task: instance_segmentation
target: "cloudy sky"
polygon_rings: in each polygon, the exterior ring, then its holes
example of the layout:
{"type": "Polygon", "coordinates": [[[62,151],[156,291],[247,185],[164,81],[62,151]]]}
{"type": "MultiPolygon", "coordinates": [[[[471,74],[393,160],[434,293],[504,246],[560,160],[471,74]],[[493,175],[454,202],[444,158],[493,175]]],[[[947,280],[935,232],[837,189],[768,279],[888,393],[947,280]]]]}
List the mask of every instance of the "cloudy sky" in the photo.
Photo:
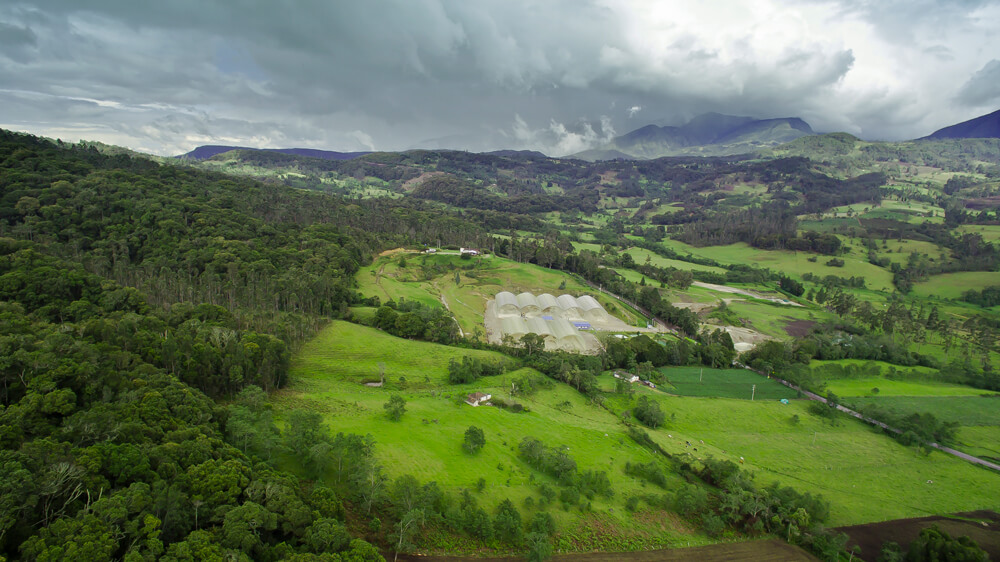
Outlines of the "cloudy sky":
{"type": "Polygon", "coordinates": [[[486,150],[500,148],[538,149],[552,155],[570,154],[649,123],[676,124],[707,111],[767,118],[799,115],[819,131],[847,131],[867,139],[905,139],[1000,109],[1000,3],[959,0],[676,0],[162,0],[154,3],[131,0],[5,0],[0,3],[0,127],[70,140],[92,139],[165,155],[180,154],[202,144],[321,148],[335,150],[400,150],[419,146],[486,150]]]}

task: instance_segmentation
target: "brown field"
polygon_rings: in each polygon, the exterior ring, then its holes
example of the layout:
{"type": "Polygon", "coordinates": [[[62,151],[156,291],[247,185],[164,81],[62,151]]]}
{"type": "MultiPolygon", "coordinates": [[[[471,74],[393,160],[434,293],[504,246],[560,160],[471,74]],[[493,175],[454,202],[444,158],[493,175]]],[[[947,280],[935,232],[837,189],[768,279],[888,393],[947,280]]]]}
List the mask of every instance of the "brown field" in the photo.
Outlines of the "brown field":
{"type": "MultiPolygon", "coordinates": [[[[638,562],[683,561],[725,562],[749,560],[768,562],[814,561],[819,560],[802,549],[777,539],[718,544],[699,547],[613,553],[578,553],[555,555],[550,559],[559,562],[581,561],[586,562],[615,562],[626,560],[638,562]]],[[[401,554],[397,560],[409,562],[510,562],[524,558],[487,557],[414,556],[401,554]]],[[[392,553],[385,553],[388,561],[392,553]]]]}
{"type": "Polygon", "coordinates": [[[872,561],[877,559],[883,543],[893,541],[901,545],[905,553],[910,542],[917,538],[922,529],[935,525],[953,537],[968,536],[987,552],[992,560],[1000,560],[1000,514],[990,511],[976,511],[956,514],[952,517],[946,516],[935,516],[897,520],[838,528],[837,530],[846,533],[849,537],[848,546],[857,545],[861,548],[859,554],[862,559],[872,561]]]}

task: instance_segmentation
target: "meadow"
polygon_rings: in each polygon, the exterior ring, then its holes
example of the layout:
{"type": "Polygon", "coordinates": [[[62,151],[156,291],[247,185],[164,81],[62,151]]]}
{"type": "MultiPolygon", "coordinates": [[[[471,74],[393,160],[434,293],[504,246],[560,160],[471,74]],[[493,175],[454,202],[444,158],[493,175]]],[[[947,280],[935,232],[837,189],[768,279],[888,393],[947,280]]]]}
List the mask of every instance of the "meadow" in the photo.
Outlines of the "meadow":
{"type": "Polygon", "coordinates": [[[916,296],[928,297],[933,296],[950,299],[959,299],[963,293],[969,290],[980,290],[988,286],[1000,286],[1000,272],[958,272],[935,275],[926,280],[915,284],[912,290],[916,296]]]}
{"type": "MultiPolygon", "coordinates": [[[[625,462],[648,462],[656,456],[627,439],[619,415],[634,406],[636,397],[605,393],[605,409],[560,382],[529,396],[512,397],[530,411],[518,413],[491,407],[474,408],[461,402],[468,393],[480,391],[510,399],[510,384],[515,377],[538,375],[527,368],[462,386],[445,384],[448,360],[470,354],[501,361],[502,355],[398,339],[379,331],[336,320],[302,348],[293,361],[291,384],[273,396],[279,420],[290,408],[309,408],[321,413],[330,430],[373,435],[377,456],[391,477],[410,473],[424,481],[434,480],[450,492],[473,487],[480,477],[488,483],[478,499],[488,510],[507,497],[521,507],[527,497],[537,495],[537,485],[551,479],[527,466],[516,454],[517,443],[525,436],[536,436],[548,445],[564,446],[582,469],[606,470],[616,490],[613,498],[596,498],[591,506],[607,525],[633,533],[627,545],[646,548],[715,542],[682,524],[669,525],[632,515],[622,507],[630,495],[665,492],[623,474],[625,462]],[[479,454],[469,455],[461,449],[463,431],[472,424],[484,429],[487,444],[479,454]],[[389,421],[381,407],[394,392],[405,398],[407,411],[400,422],[389,421]],[[359,382],[376,378],[379,362],[385,363],[388,384],[382,388],[366,387],[359,382]]],[[[804,491],[823,494],[832,504],[832,526],[997,506],[1000,482],[994,475],[937,452],[927,455],[901,445],[854,420],[843,418],[835,426],[810,413],[804,400],[781,404],[764,378],[745,371],[707,371],[715,395],[739,395],[741,384],[758,384],[758,400],[672,396],[636,385],[636,395],[647,395],[659,401],[667,416],[666,426],[649,432],[666,450],[694,461],[707,455],[738,461],[741,456],[762,485],[776,480],[804,491]]],[[[579,536],[592,536],[594,518],[575,509],[553,509],[561,530],[579,536]]],[[[697,382],[698,368],[672,370],[678,391],[707,386],[697,382]]],[[[672,474],[667,491],[680,487],[684,479],[672,474]]],[[[611,375],[600,376],[601,388],[613,389],[611,375]]],[[[952,398],[956,400],[995,400],[975,398],[952,398]]],[[[521,508],[526,518],[532,510],[521,508]]]]}
{"type": "MultiPolygon", "coordinates": [[[[447,385],[447,361],[470,354],[499,359],[493,354],[395,338],[380,331],[336,320],[302,348],[293,361],[291,385],[273,396],[279,418],[291,408],[307,408],[320,412],[331,431],[371,434],[376,442],[376,455],[390,477],[411,473],[423,482],[434,481],[450,493],[475,488],[479,478],[486,478],[487,486],[477,499],[490,513],[499,502],[509,497],[528,519],[532,511],[522,506],[528,496],[538,499],[538,485],[545,482],[558,489],[551,478],[532,469],[517,456],[517,445],[525,436],[534,436],[551,446],[565,447],[582,470],[605,470],[614,483],[615,497],[594,499],[593,511],[607,513],[616,525],[625,525],[634,531],[641,547],[709,544],[715,541],[682,525],[672,526],[634,520],[623,505],[630,495],[665,492],[624,474],[625,462],[649,462],[655,455],[628,439],[619,420],[565,384],[555,384],[530,396],[509,397],[512,379],[539,374],[526,368],[466,385],[447,385]],[[473,407],[463,403],[467,394],[478,391],[521,403],[529,410],[520,414],[489,406],[473,407]],[[461,449],[464,432],[472,424],[485,430],[486,446],[474,456],[461,449]],[[398,423],[388,420],[382,406],[393,393],[406,399],[406,412],[398,423]],[[359,384],[377,370],[377,362],[385,362],[388,383],[381,389],[359,384]]],[[[587,522],[586,514],[574,509],[550,509],[562,530],[570,531],[587,522]]],[[[679,487],[684,480],[675,474],[670,478],[670,490],[679,487]]]]}
{"type": "Polygon", "coordinates": [[[650,434],[668,451],[695,460],[709,455],[738,462],[743,456],[745,468],[756,474],[756,480],[763,484],[774,481],[806,491],[822,494],[831,504],[831,526],[962,511],[976,508],[993,509],[1000,507],[1000,479],[995,474],[940,452],[925,453],[904,446],[875,431],[862,422],[841,416],[834,425],[809,413],[807,400],[795,400],[786,405],[775,400],[755,401],[712,398],[672,397],[642,390],[657,399],[669,417],[666,426],[650,434]]]}

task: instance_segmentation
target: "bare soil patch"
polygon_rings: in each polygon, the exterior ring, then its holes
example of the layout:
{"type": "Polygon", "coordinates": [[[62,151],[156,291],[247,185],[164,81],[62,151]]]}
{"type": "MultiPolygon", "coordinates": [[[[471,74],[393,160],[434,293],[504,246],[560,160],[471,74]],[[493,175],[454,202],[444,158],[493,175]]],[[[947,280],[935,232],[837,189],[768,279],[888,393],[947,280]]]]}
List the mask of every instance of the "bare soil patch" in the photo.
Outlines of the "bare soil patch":
{"type": "Polygon", "coordinates": [[[956,514],[952,517],[946,516],[935,516],[897,520],[838,528],[837,530],[845,533],[849,536],[848,546],[855,545],[860,547],[860,556],[866,560],[876,560],[884,542],[893,541],[899,544],[905,552],[911,542],[916,539],[922,529],[935,525],[955,538],[965,535],[971,538],[995,560],[1000,559],[1000,514],[990,511],[976,511],[956,514]]]}
{"type": "Polygon", "coordinates": [[[811,334],[812,328],[816,323],[816,322],[808,320],[791,320],[785,327],[784,329],[789,336],[796,338],[803,338],[811,334]]]}
{"type": "MultiPolygon", "coordinates": [[[[706,562],[748,560],[771,562],[806,561],[810,562],[819,560],[802,549],[777,539],[709,545],[708,546],[645,551],[578,553],[555,555],[550,560],[562,562],[578,561],[591,562],[616,562],[627,560],[639,562],[680,561],[686,562],[694,560],[706,562]]],[[[398,560],[410,562],[508,562],[524,558],[500,557],[482,557],[418,556],[401,554],[398,560]]]]}

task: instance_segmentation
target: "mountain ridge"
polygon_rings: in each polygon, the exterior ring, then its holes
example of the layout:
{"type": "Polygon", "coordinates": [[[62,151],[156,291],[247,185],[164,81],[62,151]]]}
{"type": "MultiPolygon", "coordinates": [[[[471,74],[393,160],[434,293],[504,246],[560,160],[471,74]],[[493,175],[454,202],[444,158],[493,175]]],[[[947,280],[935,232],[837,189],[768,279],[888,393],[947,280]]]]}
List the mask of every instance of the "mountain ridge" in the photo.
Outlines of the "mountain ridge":
{"type": "Polygon", "coordinates": [[[809,125],[799,117],[756,119],[751,117],[727,115],[713,112],[699,115],[681,126],[660,126],[652,124],[641,127],[613,139],[607,144],[571,155],[574,158],[590,161],[610,159],[652,159],[668,156],[719,156],[753,152],[786,143],[802,137],[816,134],[809,125]]]}
{"type": "Polygon", "coordinates": [[[184,154],[174,157],[180,159],[205,160],[221,154],[235,150],[244,150],[274,152],[285,154],[330,160],[347,160],[370,154],[372,151],[344,152],[304,148],[260,148],[220,145],[202,145],[184,154]]]}
{"type": "Polygon", "coordinates": [[[932,140],[966,138],[1000,138],[1000,109],[991,113],[987,114],[962,122],[942,128],[929,135],[917,140],[932,140]]]}

